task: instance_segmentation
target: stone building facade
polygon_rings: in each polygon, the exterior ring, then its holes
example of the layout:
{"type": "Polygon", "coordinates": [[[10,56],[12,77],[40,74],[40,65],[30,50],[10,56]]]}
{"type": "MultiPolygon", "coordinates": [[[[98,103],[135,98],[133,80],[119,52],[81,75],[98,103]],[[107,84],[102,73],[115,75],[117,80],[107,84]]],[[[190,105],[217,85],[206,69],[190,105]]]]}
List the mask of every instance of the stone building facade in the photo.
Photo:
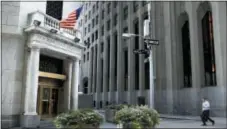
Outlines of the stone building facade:
{"type": "MultiPolygon", "coordinates": [[[[155,109],[161,113],[169,114],[192,115],[198,115],[201,111],[201,98],[206,97],[211,101],[212,115],[217,116],[226,116],[226,56],[226,22],[226,10],[227,2],[151,2],[151,37],[158,40],[160,45],[153,49],[154,66],[155,104],[155,109]]],[[[83,41],[87,46],[83,54],[81,78],[80,84],[84,93],[93,95],[95,108],[102,108],[111,103],[121,103],[138,104],[137,100],[139,96],[145,97],[145,104],[149,105],[149,65],[147,59],[147,55],[137,55],[133,53],[133,49],[144,49],[143,38],[138,38],[124,39],[121,33],[133,33],[143,35],[144,20],[148,18],[147,3],[142,1],[132,2],[103,2],[84,2],[83,16],[79,22],[81,32],[83,33],[83,41]]]]}
{"type": "Polygon", "coordinates": [[[84,46],[81,42],[75,41],[76,35],[74,31],[60,28],[59,25],[59,21],[66,16],[78,6],[78,3],[74,2],[53,2],[49,1],[45,2],[1,2],[2,6],[2,20],[1,24],[2,30],[1,36],[2,36],[1,48],[2,52],[2,65],[1,69],[2,75],[2,103],[2,112],[1,114],[2,128],[21,127],[38,127],[41,119],[51,118],[62,112],[78,108],[78,93],[80,60],[84,46]]]}

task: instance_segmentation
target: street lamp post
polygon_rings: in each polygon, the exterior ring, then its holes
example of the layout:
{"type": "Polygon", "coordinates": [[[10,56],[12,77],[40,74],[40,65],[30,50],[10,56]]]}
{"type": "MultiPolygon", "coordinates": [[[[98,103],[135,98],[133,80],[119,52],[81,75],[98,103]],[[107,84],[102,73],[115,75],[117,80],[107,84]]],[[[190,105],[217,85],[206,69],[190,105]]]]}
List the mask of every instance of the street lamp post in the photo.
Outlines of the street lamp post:
{"type": "Polygon", "coordinates": [[[149,106],[150,104],[150,108],[154,108],[154,80],[153,67],[152,52],[152,46],[154,45],[158,45],[159,43],[159,41],[154,39],[149,38],[149,37],[138,35],[131,33],[123,33],[122,36],[125,37],[129,38],[132,37],[140,37],[144,39],[144,43],[146,44],[146,49],[140,49],[134,50],[134,53],[139,54],[149,54],[149,66],[150,82],[150,96],[148,97],[150,97],[149,101],[150,99],[149,106]]]}

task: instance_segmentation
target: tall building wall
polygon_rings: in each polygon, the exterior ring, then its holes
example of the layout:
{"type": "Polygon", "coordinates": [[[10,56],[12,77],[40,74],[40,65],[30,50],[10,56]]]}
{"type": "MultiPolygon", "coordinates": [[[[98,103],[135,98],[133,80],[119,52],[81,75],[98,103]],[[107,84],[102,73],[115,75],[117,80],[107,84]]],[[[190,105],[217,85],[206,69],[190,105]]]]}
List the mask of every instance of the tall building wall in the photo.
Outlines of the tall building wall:
{"type": "MultiPolygon", "coordinates": [[[[155,83],[155,108],[161,113],[188,115],[198,115],[201,110],[201,98],[206,97],[210,100],[212,109],[212,115],[219,116],[225,116],[226,102],[226,78],[226,63],[225,65],[226,53],[222,48],[226,48],[226,36],[222,35],[226,33],[226,14],[221,12],[226,12],[226,3],[220,2],[210,2],[206,3],[198,2],[152,2],[151,7],[151,27],[152,37],[159,40],[159,45],[153,49],[155,83]],[[203,54],[202,26],[201,20],[207,11],[211,11],[213,18],[213,29],[216,72],[216,84],[213,86],[206,85],[204,79],[205,78],[204,71],[203,54]],[[182,40],[182,27],[187,20],[189,21],[190,49],[191,57],[189,58],[191,70],[191,86],[187,88],[184,75],[184,62],[182,40]]],[[[93,57],[91,59],[83,61],[83,76],[80,78],[88,77],[88,88],[93,89],[90,93],[94,95],[95,106],[100,109],[100,100],[103,108],[107,100],[110,103],[119,103],[126,102],[132,104],[137,104],[137,97],[143,95],[146,99],[146,104],[149,104],[149,84],[145,78],[150,75],[144,73],[150,69],[145,69],[144,57],[140,55],[139,62],[139,91],[136,80],[137,75],[136,72],[135,54],[131,53],[135,46],[136,39],[123,39],[121,35],[125,32],[135,33],[134,24],[139,20],[139,34],[143,36],[143,26],[144,14],[147,9],[147,4],[142,2],[138,2],[139,6],[135,6],[135,2],[118,2],[116,8],[114,8],[114,2],[91,2],[89,7],[89,2],[85,2],[84,6],[88,5],[83,14],[84,18],[89,15],[89,11],[91,11],[91,18],[87,20],[81,19],[81,26],[80,30],[85,34],[85,29],[90,23],[92,26],[92,19],[99,14],[99,20],[98,24],[83,36],[83,41],[87,41],[90,37],[90,46],[85,49],[84,53],[85,57],[93,57]],[[116,31],[118,35],[117,44],[117,61],[111,56],[106,58],[105,53],[113,51],[116,40],[112,37],[116,31]],[[98,40],[91,42],[92,34],[97,29],[99,32],[98,40]],[[110,51],[106,51],[107,38],[110,36],[111,41],[111,45],[110,51]],[[98,53],[101,51],[98,57],[96,52],[91,52],[94,46],[98,46],[98,53]],[[124,21],[124,9],[128,10],[128,18],[124,21]],[[117,63],[116,67],[110,66],[105,61],[108,58],[111,64],[117,63]],[[115,14],[118,14],[116,27],[113,24],[115,14]],[[111,22],[110,30],[106,30],[109,18],[111,22]],[[124,52],[126,50],[128,51],[127,62],[125,61],[124,52]],[[117,76],[115,77],[112,70],[117,68],[117,76]],[[107,93],[102,92],[102,87],[107,87],[107,93]],[[117,87],[117,90],[108,91],[108,88],[117,87]],[[100,59],[104,59],[104,64],[104,66],[99,63],[100,59]],[[110,13],[107,12],[109,3],[111,3],[110,13]],[[102,14],[102,10],[105,10],[104,14],[104,19],[100,18],[102,14]],[[98,3],[99,9],[92,10],[98,3]],[[108,66],[110,69],[110,78],[108,78],[108,66]],[[103,25],[105,30],[103,35],[101,34],[103,25]],[[125,68],[127,68],[128,74],[125,74],[125,68]],[[124,67],[125,62],[129,65],[124,67]],[[128,87],[128,91],[123,90],[128,87]],[[138,7],[137,11],[133,10],[138,7]],[[129,9],[125,9],[126,5],[129,9]],[[99,65],[102,66],[101,71],[99,65]],[[103,53],[101,48],[104,48],[103,53]],[[103,42],[104,47],[101,46],[103,42]],[[94,92],[94,89],[98,90],[94,92]]],[[[143,48],[143,40],[139,39],[139,48],[143,48]]],[[[83,85],[83,80],[80,85],[83,85]]]]}

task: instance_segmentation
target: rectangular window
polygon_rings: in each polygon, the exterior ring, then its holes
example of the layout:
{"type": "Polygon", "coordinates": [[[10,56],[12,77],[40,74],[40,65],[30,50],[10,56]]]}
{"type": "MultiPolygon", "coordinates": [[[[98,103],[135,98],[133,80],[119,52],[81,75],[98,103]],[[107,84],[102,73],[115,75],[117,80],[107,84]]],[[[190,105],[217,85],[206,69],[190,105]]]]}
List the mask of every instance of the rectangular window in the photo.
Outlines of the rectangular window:
{"type": "Polygon", "coordinates": [[[84,29],[84,33],[86,37],[87,30],[86,26],[84,29]]]}
{"type": "Polygon", "coordinates": [[[89,20],[91,17],[91,11],[89,11],[88,18],[89,20]]]}
{"type": "Polygon", "coordinates": [[[113,21],[114,24],[112,25],[116,26],[117,24],[117,22],[118,18],[117,20],[118,16],[116,13],[114,16],[114,20],[113,18],[114,22],[113,21]]]}
{"type": "Polygon", "coordinates": [[[128,6],[126,6],[123,11],[123,18],[125,21],[128,17],[128,6]]]}
{"type": "Polygon", "coordinates": [[[124,59],[125,63],[125,77],[129,76],[128,75],[128,51],[126,49],[124,52],[124,57],[125,61],[124,59]]]}
{"type": "Polygon", "coordinates": [[[95,34],[95,38],[97,41],[98,37],[98,30],[96,30],[95,34]]]}
{"type": "Polygon", "coordinates": [[[149,89],[149,75],[150,77],[149,72],[149,62],[146,62],[145,65],[145,89],[149,89]]]}
{"type": "Polygon", "coordinates": [[[104,24],[101,29],[101,33],[103,37],[104,34],[104,24]]]}
{"type": "Polygon", "coordinates": [[[92,19],[92,28],[94,28],[95,24],[95,19],[92,19]]]}
{"type": "Polygon", "coordinates": [[[116,8],[118,3],[117,1],[114,1],[114,8],[116,8]]]}
{"type": "Polygon", "coordinates": [[[109,87],[110,71],[110,37],[108,37],[107,40],[107,79],[108,77],[107,82],[107,90],[108,92],[110,88],[109,87]]]}
{"type": "Polygon", "coordinates": [[[111,3],[109,2],[107,6],[107,13],[109,14],[111,10],[111,3]]]}
{"type": "Polygon", "coordinates": [[[47,1],[46,6],[46,14],[59,20],[63,19],[62,18],[63,1],[62,3],[62,1],[47,1]]]}
{"type": "Polygon", "coordinates": [[[86,55],[84,53],[84,62],[86,62],[86,55]]]}
{"type": "Polygon", "coordinates": [[[90,36],[87,41],[90,46],[90,36]]]}
{"type": "Polygon", "coordinates": [[[103,62],[104,62],[102,58],[101,60],[101,88],[100,89],[102,93],[103,91],[104,86],[103,83],[103,64],[104,66],[103,62]]]}
{"type": "Polygon", "coordinates": [[[96,4],[96,8],[98,11],[99,5],[99,1],[97,1],[96,4]]]}
{"type": "Polygon", "coordinates": [[[102,41],[101,46],[101,50],[100,48],[101,52],[102,53],[104,49],[104,43],[102,41]]]}
{"type": "Polygon", "coordinates": [[[133,1],[133,9],[135,13],[138,9],[139,5],[137,4],[140,4],[136,1],[133,1]]]}
{"type": "Polygon", "coordinates": [[[90,24],[88,24],[88,34],[90,31],[90,24]]]}
{"type": "Polygon", "coordinates": [[[103,9],[102,11],[102,19],[104,19],[104,17],[105,13],[104,15],[105,11],[103,9]]]}
{"type": "Polygon", "coordinates": [[[98,16],[100,15],[97,15],[96,18],[96,25],[98,25],[98,16]]]}
{"type": "Polygon", "coordinates": [[[94,33],[92,33],[92,44],[94,41],[94,33]]]}
{"type": "Polygon", "coordinates": [[[89,51],[87,54],[87,60],[89,60],[89,51]]]}
{"type": "Polygon", "coordinates": [[[95,12],[95,5],[93,5],[93,9],[92,10],[94,14],[95,12]]]}
{"type": "Polygon", "coordinates": [[[111,30],[110,29],[110,20],[108,20],[107,23],[107,31],[111,30]]]}
{"type": "Polygon", "coordinates": [[[85,15],[85,24],[87,21],[87,15],[85,15]]]}

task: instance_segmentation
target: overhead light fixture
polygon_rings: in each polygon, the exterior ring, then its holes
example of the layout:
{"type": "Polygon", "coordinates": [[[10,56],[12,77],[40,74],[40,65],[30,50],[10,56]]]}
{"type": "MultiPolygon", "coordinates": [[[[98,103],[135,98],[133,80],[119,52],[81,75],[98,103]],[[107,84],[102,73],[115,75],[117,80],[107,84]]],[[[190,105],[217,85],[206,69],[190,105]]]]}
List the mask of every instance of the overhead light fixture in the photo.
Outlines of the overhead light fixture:
{"type": "Polygon", "coordinates": [[[74,40],[74,42],[79,42],[81,40],[79,38],[75,37],[74,40]]]}
{"type": "Polygon", "coordinates": [[[58,31],[57,30],[52,28],[51,30],[50,28],[50,32],[53,33],[57,33],[58,31]]]}
{"type": "Polygon", "coordinates": [[[42,21],[34,20],[33,23],[35,26],[40,26],[41,22],[42,21]]]}

